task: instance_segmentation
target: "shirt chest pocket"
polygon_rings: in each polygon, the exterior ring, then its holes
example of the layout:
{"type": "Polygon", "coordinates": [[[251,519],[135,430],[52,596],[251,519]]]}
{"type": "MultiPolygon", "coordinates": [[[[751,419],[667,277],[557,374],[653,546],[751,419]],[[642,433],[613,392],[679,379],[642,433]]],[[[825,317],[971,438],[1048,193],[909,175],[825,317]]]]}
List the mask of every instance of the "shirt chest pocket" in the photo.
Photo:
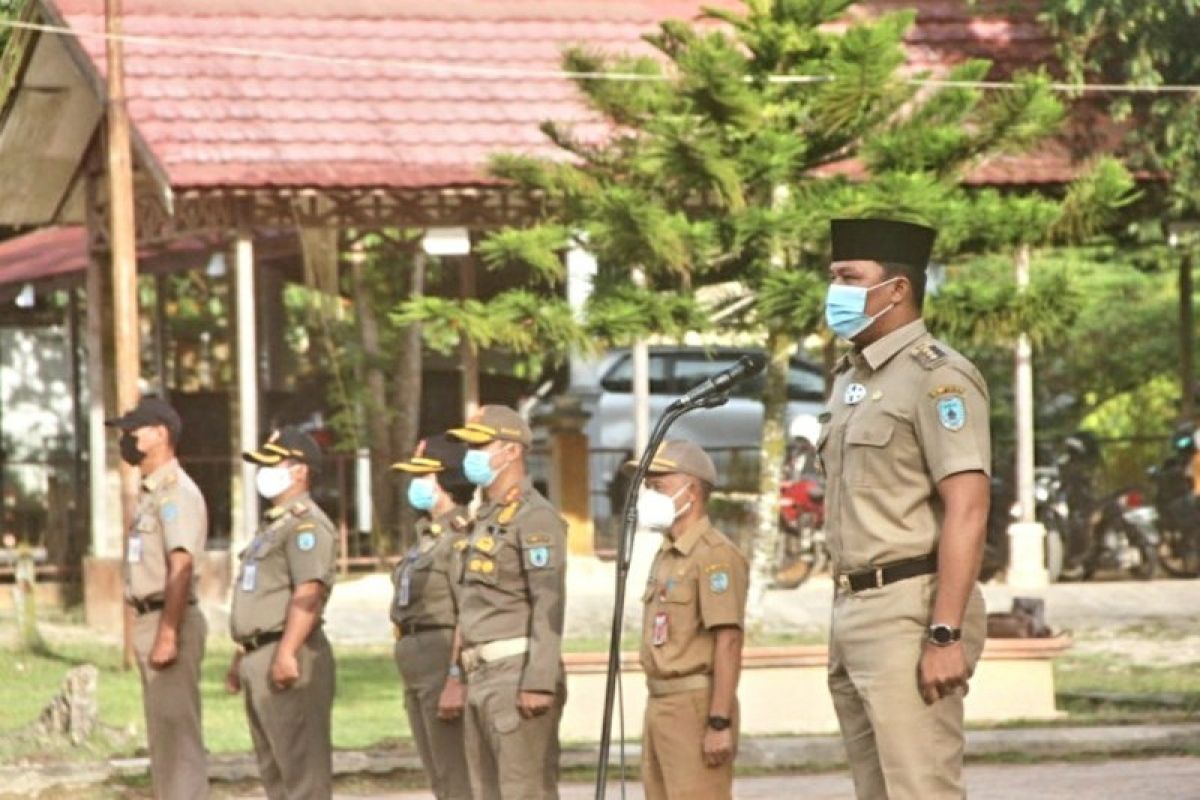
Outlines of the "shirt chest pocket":
{"type": "Polygon", "coordinates": [[[852,424],[846,432],[843,474],[848,485],[863,488],[884,488],[894,482],[895,474],[892,463],[894,456],[890,447],[896,435],[898,420],[885,416],[877,416],[852,424]]]}

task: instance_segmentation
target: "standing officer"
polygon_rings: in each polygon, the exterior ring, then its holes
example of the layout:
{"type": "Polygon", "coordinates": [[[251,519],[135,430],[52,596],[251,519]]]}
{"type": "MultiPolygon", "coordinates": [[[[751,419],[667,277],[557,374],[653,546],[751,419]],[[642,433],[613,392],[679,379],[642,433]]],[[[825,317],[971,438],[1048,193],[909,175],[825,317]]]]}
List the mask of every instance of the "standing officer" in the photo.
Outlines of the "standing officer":
{"type": "Polygon", "coordinates": [[[452,652],[458,613],[454,592],[459,553],[466,545],[467,509],[475,490],[461,470],[466,447],[442,434],[421,442],[412,458],[394,465],[392,469],[412,475],[407,492],[409,503],[424,515],[417,525],[417,542],[399,563],[393,574],[394,594],[391,612],[396,638],[394,656],[405,686],[405,703],[411,730],[437,800],[471,800],[461,712],[443,720],[438,714],[439,701],[447,683],[456,685],[450,689],[462,698],[462,674],[452,652]]]}
{"type": "Polygon", "coordinates": [[[208,797],[207,756],[202,739],[199,682],[207,632],[206,621],[196,605],[197,561],[204,552],[208,526],[206,504],[196,484],[181,468],[174,452],[183,427],[178,413],[165,400],[147,395],[131,411],[106,423],[121,430],[120,450],[123,461],[140,469],[142,477],[133,524],[128,536],[124,568],[125,600],[134,609],[133,643],[141,677],[154,795],[171,800],[208,797]]]}
{"type": "Polygon", "coordinates": [[[335,682],[335,665],[330,646],[321,628],[322,611],[335,579],[336,541],[334,525],[308,495],[320,467],[321,453],[316,441],[295,427],[286,427],[273,433],[260,449],[242,454],[245,460],[260,465],[256,475],[256,490],[272,504],[253,542],[240,554],[241,568],[234,591],[230,631],[238,649],[225,679],[230,692],[245,690],[245,705],[264,789],[271,800],[329,799],[332,789],[331,711],[335,682]]]}
{"type": "MultiPolygon", "coordinates": [[[[528,424],[512,409],[496,405],[483,406],[467,424],[448,433],[471,446],[462,466],[468,480],[484,488],[485,500],[474,519],[467,548],[463,551],[459,605],[459,635],[462,665],[467,675],[466,744],[473,793],[477,800],[556,800],[558,796],[559,721],[566,694],[561,652],[565,601],[566,525],[547,500],[531,486],[524,457],[533,437],[528,424]]],[[[445,696],[442,712],[453,713],[456,697],[445,696]]]]}
{"type": "Polygon", "coordinates": [[[748,584],[748,565],[742,552],[709,522],[706,505],[717,479],[713,462],[699,446],[683,440],[664,441],[653,458],[637,508],[640,525],[666,534],[653,563],[643,598],[643,631],[640,654],[649,692],[643,731],[642,777],[647,800],[727,800],[732,797],[733,765],[737,748],[737,687],[741,665],[744,618],[748,584]]]}
{"type": "Polygon", "coordinates": [[[832,221],[832,282],[826,301],[826,320],[838,336],[852,343],[853,351],[839,362],[818,449],[827,474],[826,524],[836,583],[831,629],[829,680],[858,798],[933,800],[965,797],[961,774],[963,755],[963,696],[985,639],[985,612],[977,582],[989,503],[990,448],[987,386],[970,361],[930,336],[921,317],[926,267],[936,233],[927,227],[889,220],[863,219],[832,221]]]}

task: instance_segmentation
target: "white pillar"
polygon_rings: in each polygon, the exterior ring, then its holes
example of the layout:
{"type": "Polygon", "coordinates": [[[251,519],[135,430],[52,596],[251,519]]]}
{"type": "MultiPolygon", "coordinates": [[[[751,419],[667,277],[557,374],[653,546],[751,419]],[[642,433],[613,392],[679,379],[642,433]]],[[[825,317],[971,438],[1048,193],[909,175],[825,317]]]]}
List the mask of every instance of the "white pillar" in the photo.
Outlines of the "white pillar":
{"type": "MultiPolygon", "coordinates": [[[[243,228],[238,231],[235,248],[235,279],[236,287],[238,384],[239,398],[239,442],[243,449],[255,448],[261,443],[259,425],[259,390],[257,360],[257,342],[255,322],[254,257],[252,231],[243,228]]],[[[234,523],[232,552],[236,553],[251,539],[257,527],[260,513],[259,500],[254,481],[255,466],[239,459],[241,470],[240,497],[241,521],[234,523]]]]}
{"type": "MultiPolygon", "coordinates": [[[[1020,519],[1009,527],[1010,554],[1007,583],[1015,588],[1034,589],[1045,587],[1048,583],[1044,549],[1045,533],[1044,527],[1036,521],[1036,508],[1034,478],[1035,461],[1034,442],[1035,435],[1032,348],[1028,335],[1022,333],[1016,342],[1014,396],[1016,423],[1016,457],[1015,466],[1016,496],[1020,511],[1020,519]]],[[[1021,245],[1016,255],[1015,268],[1018,291],[1024,292],[1029,285],[1030,249],[1028,245],[1021,245]]]]}
{"type": "MultiPolygon", "coordinates": [[[[567,275],[566,290],[568,303],[578,320],[583,318],[585,306],[593,291],[594,281],[598,268],[596,257],[578,245],[573,245],[568,251],[566,257],[566,267],[567,275]]],[[[585,359],[573,353],[570,357],[570,385],[573,387],[588,384],[590,375],[585,359]]]]}
{"type": "MultiPolygon", "coordinates": [[[[649,364],[648,347],[644,339],[638,339],[632,346],[632,389],[634,420],[634,458],[639,457],[648,444],[650,434],[649,373],[649,364]]],[[[631,275],[635,286],[642,287],[646,286],[646,278],[642,268],[635,267],[631,275]]]]}
{"type": "Polygon", "coordinates": [[[101,301],[103,294],[102,266],[93,254],[89,259],[86,275],[86,292],[90,301],[86,303],[88,411],[89,487],[91,543],[91,555],[98,559],[119,559],[122,553],[123,533],[119,504],[111,505],[108,501],[110,497],[119,497],[119,485],[115,482],[116,472],[108,469],[107,458],[108,432],[104,424],[105,413],[104,330],[103,310],[106,304],[101,301]]]}

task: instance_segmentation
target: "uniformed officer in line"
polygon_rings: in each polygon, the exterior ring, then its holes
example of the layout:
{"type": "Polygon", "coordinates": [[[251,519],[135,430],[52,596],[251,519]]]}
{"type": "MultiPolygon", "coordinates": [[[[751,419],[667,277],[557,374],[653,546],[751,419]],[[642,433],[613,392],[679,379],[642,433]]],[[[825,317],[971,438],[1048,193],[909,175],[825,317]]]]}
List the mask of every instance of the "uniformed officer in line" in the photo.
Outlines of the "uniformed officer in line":
{"type": "Polygon", "coordinates": [[[437,800],[471,800],[461,712],[443,720],[437,710],[444,688],[458,699],[449,705],[461,706],[464,693],[461,670],[453,657],[453,641],[458,612],[454,593],[459,554],[465,546],[470,503],[476,488],[461,471],[467,447],[443,434],[422,441],[411,459],[393,465],[393,469],[411,476],[407,491],[408,503],[423,514],[417,525],[417,542],[396,567],[393,574],[394,594],[390,613],[397,639],[393,653],[405,687],[405,704],[413,736],[437,800]]]}
{"type": "Polygon", "coordinates": [[[335,665],[331,648],[321,628],[323,608],[335,581],[336,541],[334,525],[309,496],[310,488],[320,468],[321,450],[313,439],[295,427],[286,427],[273,433],[259,449],[242,454],[245,460],[258,465],[255,488],[272,503],[252,543],[240,554],[241,566],[234,591],[231,615],[231,635],[238,649],[225,679],[230,692],[245,691],[245,705],[264,789],[271,800],[329,799],[332,789],[331,710],[335,685],[335,665]]]}
{"type": "Polygon", "coordinates": [[[718,479],[712,460],[699,446],[685,440],[664,441],[654,456],[637,506],[640,526],[666,534],[653,563],[643,597],[643,625],[640,658],[647,680],[649,697],[643,726],[642,778],[647,800],[726,800],[732,797],[733,769],[738,737],[737,687],[741,666],[745,607],[748,587],[748,564],[742,552],[708,520],[707,501],[718,479]]]}
{"type": "Polygon", "coordinates": [[[133,643],[141,677],[153,787],[156,798],[183,800],[208,797],[207,757],[202,738],[199,682],[207,632],[206,620],[197,606],[198,563],[204,552],[208,529],[207,508],[201,492],[176,459],[175,451],[183,425],[176,410],[161,398],[146,396],[131,411],[106,423],[121,430],[120,451],[123,461],[138,468],[142,476],[132,528],[128,533],[124,570],[125,600],[134,610],[133,643]]]}
{"type": "Polygon", "coordinates": [[[927,263],[936,234],[931,228],[888,219],[833,220],[831,279],[825,318],[835,333],[853,347],[839,363],[818,449],[826,472],[826,525],[836,583],[831,629],[829,681],[858,797],[924,800],[963,797],[963,698],[986,636],[985,609],[977,582],[989,503],[990,452],[988,390],[979,372],[966,358],[930,336],[921,317],[927,263]]]}
{"type": "MultiPolygon", "coordinates": [[[[467,757],[475,800],[548,800],[558,798],[559,722],[566,695],[561,649],[564,618],[567,535],[565,522],[528,479],[525,457],[533,438],[528,424],[512,409],[496,405],[483,406],[466,425],[448,433],[471,447],[462,464],[465,476],[484,490],[484,500],[473,521],[467,546],[461,556],[458,639],[467,683],[465,722],[467,757]]],[[[456,712],[457,698],[446,692],[441,711],[448,716],[456,712]]]]}

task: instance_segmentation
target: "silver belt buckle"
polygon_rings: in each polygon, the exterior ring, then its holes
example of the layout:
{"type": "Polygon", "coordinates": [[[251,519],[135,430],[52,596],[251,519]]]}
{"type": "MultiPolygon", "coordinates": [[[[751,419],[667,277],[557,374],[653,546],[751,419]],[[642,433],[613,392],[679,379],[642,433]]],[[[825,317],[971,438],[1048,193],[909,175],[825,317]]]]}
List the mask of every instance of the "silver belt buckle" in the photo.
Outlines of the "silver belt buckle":
{"type": "Polygon", "coordinates": [[[842,573],[837,576],[837,584],[844,592],[851,592],[852,590],[848,574],[842,573]]]}
{"type": "Polygon", "coordinates": [[[875,571],[875,588],[880,588],[884,586],[883,568],[877,568],[875,571]]]}

